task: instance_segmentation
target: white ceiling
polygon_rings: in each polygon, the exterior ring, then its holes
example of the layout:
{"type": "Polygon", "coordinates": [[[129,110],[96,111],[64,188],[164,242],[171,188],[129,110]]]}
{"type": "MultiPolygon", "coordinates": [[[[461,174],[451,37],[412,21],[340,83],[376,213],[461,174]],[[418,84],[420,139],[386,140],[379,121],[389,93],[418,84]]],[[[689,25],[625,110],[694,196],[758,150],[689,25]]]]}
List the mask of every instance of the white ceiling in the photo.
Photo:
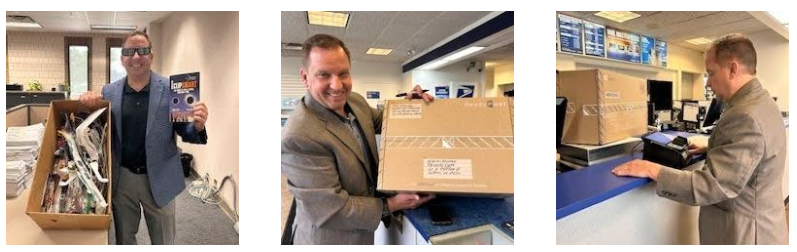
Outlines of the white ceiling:
{"type": "MultiPolygon", "coordinates": [[[[416,55],[408,55],[408,50],[413,50],[419,54],[485,16],[491,12],[460,12],[456,11],[446,12],[347,12],[350,16],[348,26],[343,28],[312,25],[308,25],[306,12],[282,12],[281,18],[281,37],[282,43],[295,43],[302,44],[309,36],[319,33],[334,35],[342,40],[350,50],[353,61],[358,59],[401,63],[416,55]],[[369,55],[365,54],[369,47],[395,49],[390,55],[384,56],[369,55]]],[[[282,53],[283,57],[301,57],[301,51],[283,50],[282,53]]]]}
{"type": "Polygon", "coordinates": [[[94,31],[90,29],[90,25],[133,25],[137,26],[137,30],[143,30],[150,22],[159,21],[168,16],[172,12],[141,12],[143,11],[129,12],[99,11],[59,11],[55,12],[39,11],[7,11],[6,15],[12,15],[29,16],[43,27],[42,29],[20,28],[16,28],[6,27],[7,31],[55,32],[94,33],[125,33],[125,31],[94,31]]]}
{"type": "Polygon", "coordinates": [[[703,52],[707,45],[696,45],[685,42],[685,40],[702,37],[712,40],[729,33],[738,33],[747,34],[769,29],[766,25],[747,12],[741,12],[673,11],[662,12],[656,11],[632,11],[642,17],[619,23],[593,15],[598,11],[563,11],[558,13],[564,14],[588,21],[643,35],[651,36],[668,42],[680,46],[703,52]]]}

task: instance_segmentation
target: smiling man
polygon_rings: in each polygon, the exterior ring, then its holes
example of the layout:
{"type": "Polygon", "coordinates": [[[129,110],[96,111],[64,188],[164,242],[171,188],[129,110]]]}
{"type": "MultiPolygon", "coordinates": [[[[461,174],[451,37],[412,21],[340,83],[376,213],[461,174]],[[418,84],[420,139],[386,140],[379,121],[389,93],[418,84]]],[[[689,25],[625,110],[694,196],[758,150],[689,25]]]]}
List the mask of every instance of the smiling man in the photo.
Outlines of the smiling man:
{"type": "MultiPolygon", "coordinates": [[[[422,196],[412,193],[400,193],[390,197],[376,193],[377,175],[377,149],[375,135],[381,131],[382,111],[370,107],[362,96],[352,92],[352,83],[350,53],[341,40],[330,35],[318,34],[307,39],[303,47],[304,56],[300,76],[308,90],[285,125],[282,136],[282,172],[287,178],[288,188],[295,198],[296,214],[291,233],[294,244],[374,244],[374,232],[382,219],[387,227],[392,212],[414,208],[432,199],[433,195],[422,196]]],[[[431,102],[433,98],[416,86],[415,91],[425,102],[431,102]]]]}

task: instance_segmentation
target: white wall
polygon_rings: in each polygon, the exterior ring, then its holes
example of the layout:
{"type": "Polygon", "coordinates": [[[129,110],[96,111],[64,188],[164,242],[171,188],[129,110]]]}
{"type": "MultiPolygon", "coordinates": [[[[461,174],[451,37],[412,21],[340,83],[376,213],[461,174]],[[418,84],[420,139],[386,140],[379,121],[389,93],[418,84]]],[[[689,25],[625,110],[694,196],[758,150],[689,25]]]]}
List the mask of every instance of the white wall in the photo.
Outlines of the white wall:
{"type": "MultiPolygon", "coordinates": [[[[434,70],[415,70],[411,71],[411,77],[412,81],[411,86],[405,85],[404,89],[408,90],[416,85],[420,85],[424,89],[429,89],[429,94],[433,94],[435,86],[442,85],[448,85],[452,82],[459,82],[472,83],[476,85],[474,97],[485,97],[485,71],[484,62],[476,62],[476,66],[467,71],[469,61],[463,61],[452,64],[445,67],[434,70]],[[482,68],[482,72],[478,70],[482,68]]],[[[451,89],[450,92],[455,94],[456,90],[451,89]]]]}
{"type": "MultiPolygon", "coordinates": [[[[394,96],[398,93],[405,92],[404,88],[402,88],[403,76],[400,63],[354,60],[352,63],[351,75],[352,73],[352,91],[366,97],[366,91],[380,91],[380,99],[366,99],[370,106],[376,108],[377,104],[386,99],[398,99],[394,96]]],[[[283,57],[281,60],[281,73],[284,79],[300,79],[299,70],[301,66],[301,58],[287,58],[283,57]]],[[[282,84],[284,89],[287,83],[282,84]]]]}
{"type": "Polygon", "coordinates": [[[197,172],[202,175],[209,173],[211,181],[217,180],[220,186],[224,176],[231,176],[236,184],[227,183],[219,194],[230,209],[235,209],[233,188],[239,181],[239,46],[239,12],[175,12],[159,24],[151,24],[149,32],[154,46],[153,50],[154,58],[153,70],[165,76],[196,71],[200,71],[200,100],[207,104],[209,115],[206,126],[208,130],[208,145],[185,144],[178,141],[178,145],[184,151],[194,155],[197,172]]]}
{"type": "Polygon", "coordinates": [[[780,109],[784,111],[789,111],[789,105],[789,41],[773,31],[768,29],[764,31],[750,34],[745,34],[752,41],[757,52],[757,76],[765,89],[773,96],[778,98],[777,103],[780,109]]]}

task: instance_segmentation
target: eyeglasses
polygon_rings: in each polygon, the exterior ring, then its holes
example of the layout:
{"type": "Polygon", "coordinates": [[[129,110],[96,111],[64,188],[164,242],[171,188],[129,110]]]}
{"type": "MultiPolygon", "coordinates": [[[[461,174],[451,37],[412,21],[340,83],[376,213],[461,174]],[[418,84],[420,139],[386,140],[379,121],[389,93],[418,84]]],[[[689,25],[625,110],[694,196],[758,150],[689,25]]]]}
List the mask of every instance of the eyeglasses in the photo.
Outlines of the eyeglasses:
{"type": "Polygon", "coordinates": [[[133,56],[135,52],[138,52],[139,56],[143,56],[148,55],[151,53],[151,47],[147,47],[143,48],[123,48],[121,54],[124,56],[133,56]]]}

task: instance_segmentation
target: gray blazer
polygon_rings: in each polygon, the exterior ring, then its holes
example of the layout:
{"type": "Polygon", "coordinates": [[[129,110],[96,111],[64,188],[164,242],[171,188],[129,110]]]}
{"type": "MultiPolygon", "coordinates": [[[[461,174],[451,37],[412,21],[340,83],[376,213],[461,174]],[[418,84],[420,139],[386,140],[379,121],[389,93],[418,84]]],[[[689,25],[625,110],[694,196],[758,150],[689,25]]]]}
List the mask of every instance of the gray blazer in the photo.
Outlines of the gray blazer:
{"type": "MultiPolygon", "coordinates": [[[[175,139],[175,135],[181,136],[183,142],[198,144],[207,144],[207,128],[201,132],[197,132],[192,123],[172,123],[169,116],[169,79],[151,71],[150,83],[148,116],[145,142],[146,146],[146,161],[149,183],[153,198],[159,207],[165,206],[180,193],[184,190],[185,185],[180,158],[175,139]]],[[[114,193],[116,192],[121,165],[122,145],[125,139],[122,138],[122,102],[124,86],[127,82],[127,76],[115,82],[105,85],[102,90],[103,98],[111,103],[111,115],[114,120],[112,126],[113,179],[114,193]]]]}
{"type": "Polygon", "coordinates": [[[753,79],[736,92],[728,103],[728,107],[709,138],[706,163],[702,168],[694,171],[683,171],[664,167],[658,175],[657,191],[658,195],[686,204],[701,206],[699,218],[699,231],[701,244],[788,244],[788,239],[784,203],[782,197],[782,179],[787,151],[786,132],[780,111],[768,92],[763,89],[757,79],[753,79]]]}
{"type": "MultiPolygon", "coordinates": [[[[382,201],[374,196],[375,181],[369,182],[372,169],[361,147],[348,127],[332,112],[313,99],[311,95],[307,93],[290,116],[283,129],[281,145],[282,172],[287,178],[287,186],[296,199],[297,208],[294,226],[294,244],[374,244],[374,232],[378,226],[383,208],[382,201]]],[[[374,159],[378,161],[375,134],[381,131],[381,111],[371,108],[362,96],[352,92],[347,99],[349,105],[362,128],[374,159]]]]}

